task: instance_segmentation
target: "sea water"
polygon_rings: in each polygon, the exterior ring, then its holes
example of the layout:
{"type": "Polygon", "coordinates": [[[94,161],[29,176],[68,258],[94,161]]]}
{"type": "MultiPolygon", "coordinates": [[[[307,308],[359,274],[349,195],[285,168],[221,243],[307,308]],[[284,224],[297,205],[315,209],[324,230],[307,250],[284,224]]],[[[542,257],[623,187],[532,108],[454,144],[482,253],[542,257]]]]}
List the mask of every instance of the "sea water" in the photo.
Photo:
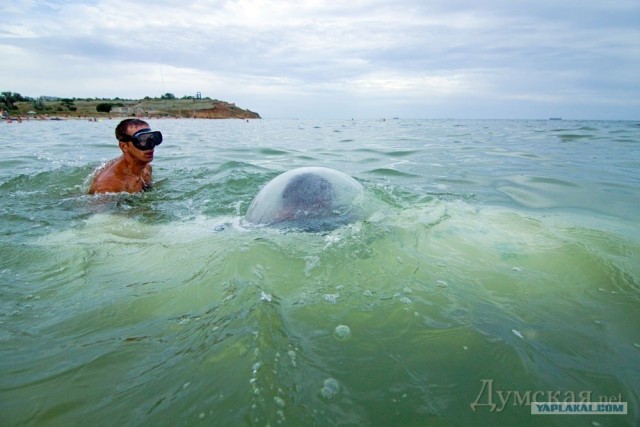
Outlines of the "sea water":
{"type": "Polygon", "coordinates": [[[640,416],[640,122],[554,121],[387,120],[304,120],[151,120],[151,126],[164,133],[164,142],[155,151],[153,189],[142,194],[86,195],[93,170],[120,153],[113,134],[117,121],[28,121],[0,124],[0,425],[382,425],[386,426],[547,425],[638,426],[640,416]],[[330,232],[308,233],[250,226],[242,218],[253,197],[272,177],[298,166],[326,166],[347,173],[364,186],[367,216],[330,232]],[[531,415],[530,402],[576,399],[627,401],[628,415],[531,415]]]}

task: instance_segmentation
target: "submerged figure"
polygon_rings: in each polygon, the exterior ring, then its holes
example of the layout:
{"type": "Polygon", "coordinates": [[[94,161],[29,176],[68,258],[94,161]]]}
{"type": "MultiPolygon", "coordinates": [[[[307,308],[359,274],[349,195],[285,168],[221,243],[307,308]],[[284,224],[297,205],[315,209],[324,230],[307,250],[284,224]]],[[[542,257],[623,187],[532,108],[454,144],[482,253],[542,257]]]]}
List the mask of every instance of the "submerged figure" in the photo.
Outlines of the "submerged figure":
{"type": "Polygon", "coordinates": [[[341,172],[332,169],[320,167],[304,167],[285,172],[272,180],[259,192],[250,205],[245,218],[249,222],[260,225],[268,225],[291,229],[296,229],[306,231],[328,231],[357,218],[356,199],[362,192],[362,186],[352,178],[341,172]]]}
{"type": "Polygon", "coordinates": [[[334,192],[333,187],[329,181],[319,175],[311,173],[303,173],[292,178],[282,192],[282,208],[278,216],[279,221],[295,219],[304,216],[317,216],[329,214],[332,210],[332,206],[334,198],[334,192]]]}
{"type": "Polygon", "coordinates": [[[125,119],[116,127],[115,134],[123,154],[122,156],[109,162],[97,172],[89,189],[89,194],[124,192],[134,193],[142,191],[150,187],[152,180],[152,168],[151,163],[154,153],[154,148],[162,142],[162,134],[158,131],[152,131],[147,122],[137,119],[125,119]]]}

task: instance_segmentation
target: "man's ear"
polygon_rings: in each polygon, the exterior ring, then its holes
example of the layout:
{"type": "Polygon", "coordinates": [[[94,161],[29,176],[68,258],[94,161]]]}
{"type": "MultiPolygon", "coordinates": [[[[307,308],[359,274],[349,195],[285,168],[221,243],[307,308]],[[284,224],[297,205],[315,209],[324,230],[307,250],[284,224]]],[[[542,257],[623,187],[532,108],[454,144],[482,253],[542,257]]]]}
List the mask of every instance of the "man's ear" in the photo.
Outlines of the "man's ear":
{"type": "Polygon", "coordinates": [[[126,153],[124,152],[128,151],[128,146],[127,142],[119,141],[119,146],[123,153],[126,153]]]}

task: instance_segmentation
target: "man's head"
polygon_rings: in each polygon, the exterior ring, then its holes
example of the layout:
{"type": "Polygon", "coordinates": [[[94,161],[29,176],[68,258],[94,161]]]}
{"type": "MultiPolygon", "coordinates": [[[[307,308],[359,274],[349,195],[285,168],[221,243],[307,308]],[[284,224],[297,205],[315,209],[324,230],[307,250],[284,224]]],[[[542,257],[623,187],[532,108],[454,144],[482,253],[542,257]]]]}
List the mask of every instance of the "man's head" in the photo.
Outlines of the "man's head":
{"type": "Polygon", "coordinates": [[[118,124],[115,131],[116,138],[118,139],[120,148],[125,156],[129,156],[136,160],[147,163],[153,160],[154,147],[158,145],[162,142],[162,136],[160,132],[155,132],[151,131],[147,122],[139,119],[125,119],[118,124]]]}
{"type": "Polygon", "coordinates": [[[149,124],[142,120],[133,118],[129,118],[121,121],[118,125],[115,130],[115,135],[118,141],[127,142],[129,137],[135,133],[139,129],[149,128],[149,124]]]}
{"type": "Polygon", "coordinates": [[[316,216],[324,214],[331,211],[334,195],[333,187],[329,181],[319,175],[312,173],[303,173],[291,179],[282,192],[282,206],[283,212],[288,219],[299,216],[316,216]]]}
{"type": "Polygon", "coordinates": [[[332,230],[343,224],[353,221],[360,215],[360,207],[356,203],[363,190],[363,186],[351,177],[343,173],[332,169],[321,167],[303,167],[290,170],[277,176],[264,186],[252,201],[246,213],[245,218],[248,223],[259,225],[268,225],[285,229],[307,231],[311,232],[332,230]]]}

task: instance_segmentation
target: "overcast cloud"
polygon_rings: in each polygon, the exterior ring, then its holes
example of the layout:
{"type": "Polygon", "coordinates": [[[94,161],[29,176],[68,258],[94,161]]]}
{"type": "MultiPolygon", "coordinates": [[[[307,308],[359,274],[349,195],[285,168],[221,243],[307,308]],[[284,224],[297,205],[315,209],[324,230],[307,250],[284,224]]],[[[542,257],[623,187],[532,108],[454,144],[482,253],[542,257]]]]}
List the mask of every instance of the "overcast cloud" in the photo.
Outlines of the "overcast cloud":
{"type": "Polygon", "coordinates": [[[640,0],[538,0],[534,1],[380,0],[317,1],[247,0],[226,1],[214,0],[183,1],[165,0],[22,0],[0,5],[0,89],[33,96],[140,98],[172,93],[179,97],[196,94],[224,100],[260,113],[264,117],[335,118],[377,118],[397,116],[407,118],[529,118],[640,119],[640,0]]]}

